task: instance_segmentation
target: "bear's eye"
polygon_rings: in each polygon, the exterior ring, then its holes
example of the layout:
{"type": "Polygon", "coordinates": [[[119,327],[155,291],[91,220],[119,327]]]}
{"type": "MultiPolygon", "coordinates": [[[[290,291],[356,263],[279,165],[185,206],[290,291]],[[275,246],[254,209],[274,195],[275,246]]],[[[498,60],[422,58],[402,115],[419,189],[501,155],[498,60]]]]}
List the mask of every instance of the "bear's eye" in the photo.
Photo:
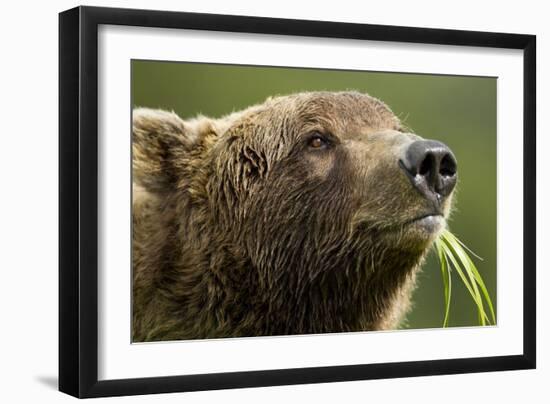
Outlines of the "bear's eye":
{"type": "Polygon", "coordinates": [[[309,147],[313,149],[323,149],[327,147],[328,147],[329,143],[327,139],[324,136],[317,132],[316,132],[310,136],[308,142],[309,147]]]}

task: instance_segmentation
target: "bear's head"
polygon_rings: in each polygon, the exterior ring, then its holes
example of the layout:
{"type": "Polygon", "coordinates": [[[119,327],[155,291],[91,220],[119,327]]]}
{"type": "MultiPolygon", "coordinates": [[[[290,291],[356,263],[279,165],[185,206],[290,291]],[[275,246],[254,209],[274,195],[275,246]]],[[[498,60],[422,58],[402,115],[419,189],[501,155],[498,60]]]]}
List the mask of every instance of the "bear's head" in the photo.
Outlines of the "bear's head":
{"type": "MultiPolygon", "coordinates": [[[[457,163],[450,149],[440,142],[423,139],[409,131],[383,102],[365,94],[354,92],[311,92],[271,98],[260,104],[217,120],[202,118],[184,122],[172,114],[148,111],[134,112],[134,180],[151,192],[168,195],[186,195],[186,209],[200,209],[200,231],[211,235],[213,245],[232,251],[255,272],[262,292],[278,302],[273,304],[279,311],[288,305],[314,305],[321,301],[334,306],[326,311],[332,316],[341,316],[341,322],[361,311],[364,325],[376,328],[376,315],[391,309],[390,297],[403,292],[402,287],[413,275],[434,240],[445,226],[451,208],[453,192],[457,179],[457,163]],[[358,306],[347,311],[338,304],[358,306]]],[[[304,308],[302,315],[309,316],[304,308]]]]}

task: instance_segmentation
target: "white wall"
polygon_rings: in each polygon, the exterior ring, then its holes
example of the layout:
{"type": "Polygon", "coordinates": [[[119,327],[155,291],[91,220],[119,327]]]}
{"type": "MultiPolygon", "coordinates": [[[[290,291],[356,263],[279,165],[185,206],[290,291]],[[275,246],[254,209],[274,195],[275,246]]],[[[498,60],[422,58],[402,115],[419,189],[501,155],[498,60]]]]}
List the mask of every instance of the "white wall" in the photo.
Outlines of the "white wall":
{"type": "MultiPolygon", "coordinates": [[[[4,112],[0,115],[3,122],[0,138],[0,238],[0,280],[0,301],[2,325],[0,333],[0,400],[7,403],[30,402],[68,402],[70,398],[56,391],[57,363],[57,12],[79,4],[72,1],[44,2],[6,2],[2,10],[0,68],[0,98],[4,112]]],[[[236,0],[226,1],[203,0],[175,1],[160,0],[154,1],[92,1],[87,5],[142,8],[267,16],[442,28],[529,33],[538,35],[538,190],[538,228],[550,226],[549,214],[541,209],[550,204],[550,197],[545,176],[550,174],[541,151],[550,149],[550,127],[545,113],[550,107],[550,98],[544,91],[549,89],[550,78],[542,72],[550,72],[550,29],[544,2],[527,0],[507,4],[501,1],[486,2],[465,0],[459,2],[425,1],[362,2],[357,0],[330,2],[305,2],[276,0],[272,2],[236,0]]],[[[547,402],[549,394],[545,385],[550,379],[550,354],[547,342],[550,338],[550,328],[545,321],[550,301],[550,277],[545,269],[550,242],[550,237],[538,230],[538,323],[538,370],[357,382],[149,396],[110,399],[117,402],[237,402],[318,402],[384,400],[391,402],[456,403],[505,400],[510,401],[547,402]]]]}

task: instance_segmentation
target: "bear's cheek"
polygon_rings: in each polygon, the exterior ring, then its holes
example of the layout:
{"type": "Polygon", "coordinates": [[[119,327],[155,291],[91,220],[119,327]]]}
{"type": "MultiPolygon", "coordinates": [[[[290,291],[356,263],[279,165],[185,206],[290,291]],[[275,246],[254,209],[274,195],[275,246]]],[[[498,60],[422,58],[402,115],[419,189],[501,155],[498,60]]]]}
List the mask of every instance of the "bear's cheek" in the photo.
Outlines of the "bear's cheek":
{"type": "Polygon", "coordinates": [[[335,161],[337,157],[335,153],[332,153],[328,151],[321,151],[308,154],[305,159],[306,170],[308,174],[312,179],[319,180],[324,180],[328,179],[335,165],[335,161]]]}

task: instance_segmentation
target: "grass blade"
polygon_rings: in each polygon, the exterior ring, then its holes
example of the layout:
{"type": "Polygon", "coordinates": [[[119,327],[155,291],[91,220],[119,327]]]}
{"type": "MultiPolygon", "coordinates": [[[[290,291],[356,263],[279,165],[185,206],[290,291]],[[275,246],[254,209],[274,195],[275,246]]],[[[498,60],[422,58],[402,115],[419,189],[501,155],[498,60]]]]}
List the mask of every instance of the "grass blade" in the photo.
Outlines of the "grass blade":
{"type": "Polygon", "coordinates": [[[451,271],[454,269],[470,294],[477,308],[479,325],[485,325],[491,323],[485,309],[485,302],[490,312],[493,324],[496,324],[496,317],[491,299],[481,275],[467,252],[480,259],[477,255],[449,231],[445,230],[435,242],[435,246],[439,259],[443,281],[445,305],[445,317],[443,323],[443,328],[448,326],[451,297],[452,283],[451,271]]]}
{"type": "Polygon", "coordinates": [[[460,265],[450,249],[444,242],[442,246],[445,253],[446,257],[448,257],[451,263],[464,284],[474,301],[478,307],[482,304],[480,297],[474,290],[470,284],[470,280],[464,273],[460,265]]]}
{"type": "Polygon", "coordinates": [[[451,294],[451,288],[452,282],[449,264],[445,254],[441,245],[442,241],[438,239],[435,243],[436,244],[436,248],[441,266],[441,270],[444,288],[445,314],[443,323],[443,327],[448,327],[448,323],[450,310],[451,294]]]}
{"type": "MultiPolygon", "coordinates": [[[[475,280],[475,283],[478,285],[482,292],[485,300],[486,301],[490,311],[493,323],[496,324],[496,317],[492,303],[488,292],[484,282],[480,274],[475,265],[471,259],[465,251],[461,249],[457,249],[456,252],[460,257],[461,261],[468,267],[469,272],[475,280]]],[[[463,243],[455,236],[449,232],[445,235],[448,239],[452,239],[461,245],[465,247],[463,243]]],[[[468,249],[468,251],[472,251],[468,249]]]]}
{"type": "Polygon", "coordinates": [[[478,284],[473,273],[471,266],[474,266],[473,263],[465,252],[452,233],[446,231],[441,235],[454,255],[456,255],[457,259],[463,270],[468,276],[471,286],[475,295],[475,301],[478,308],[479,323],[484,326],[489,320],[484,308],[482,297],[479,291],[478,284]]]}

